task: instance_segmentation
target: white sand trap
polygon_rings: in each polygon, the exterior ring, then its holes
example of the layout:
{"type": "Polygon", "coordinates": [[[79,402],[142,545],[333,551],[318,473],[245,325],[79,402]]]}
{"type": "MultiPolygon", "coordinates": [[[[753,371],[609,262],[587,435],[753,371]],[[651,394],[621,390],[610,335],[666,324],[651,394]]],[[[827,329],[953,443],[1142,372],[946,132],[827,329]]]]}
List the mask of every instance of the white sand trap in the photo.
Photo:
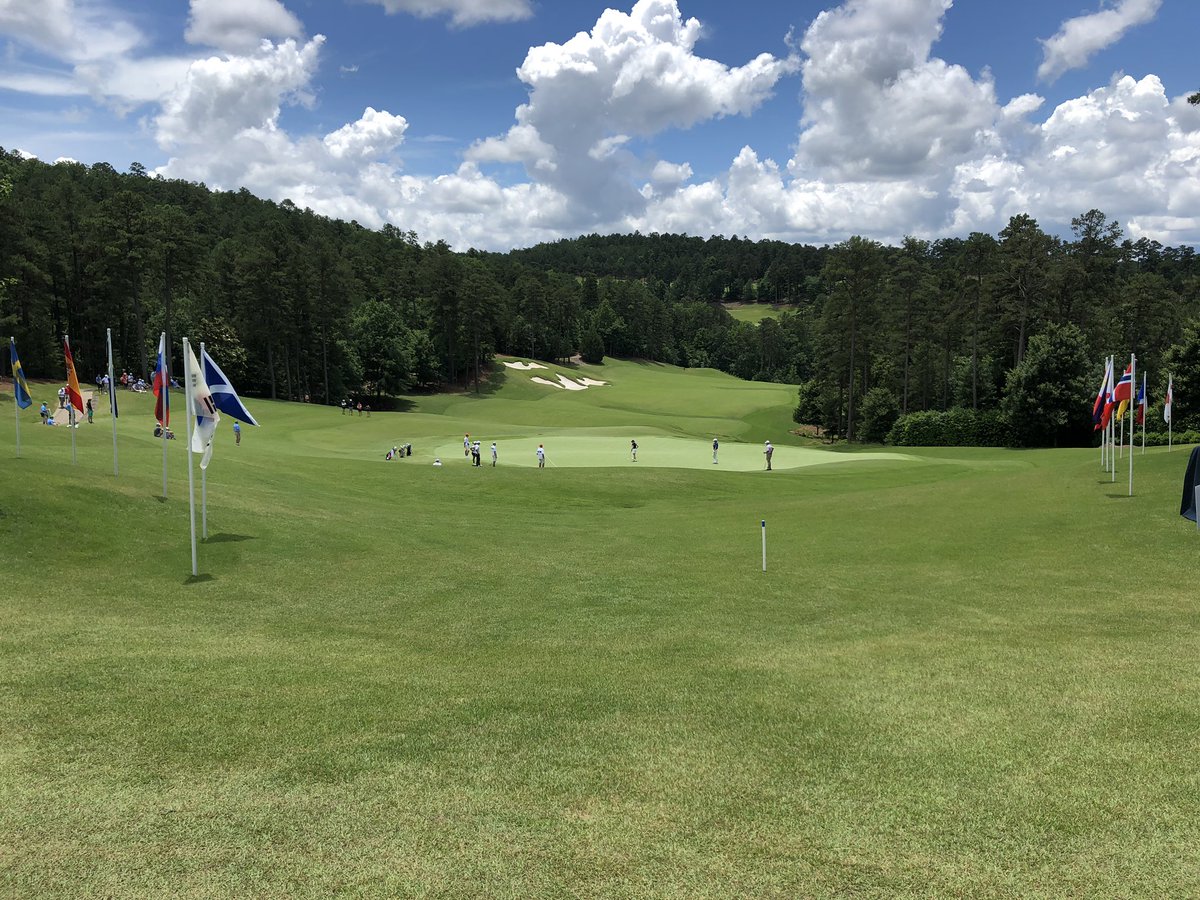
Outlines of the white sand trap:
{"type": "Polygon", "coordinates": [[[506,367],[524,371],[538,369],[546,369],[546,366],[537,363],[511,362],[505,361],[504,364],[506,367]]]}
{"type": "Polygon", "coordinates": [[[561,389],[563,386],[559,383],[550,381],[539,376],[535,376],[531,378],[532,382],[557,388],[561,389]]]}
{"type": "Polygon", "coordinates": [[[575,391],[587,389],[587,385],[574,381],[561,374],[557,376],[562,387],[568,390],[575,391]]]}
{"type": "Polygon", "coordinates": [[[588,378],[581,378],[578,382],[586,386],[603,386],[608,384],[608,382],[590,379],[588,378]]]}

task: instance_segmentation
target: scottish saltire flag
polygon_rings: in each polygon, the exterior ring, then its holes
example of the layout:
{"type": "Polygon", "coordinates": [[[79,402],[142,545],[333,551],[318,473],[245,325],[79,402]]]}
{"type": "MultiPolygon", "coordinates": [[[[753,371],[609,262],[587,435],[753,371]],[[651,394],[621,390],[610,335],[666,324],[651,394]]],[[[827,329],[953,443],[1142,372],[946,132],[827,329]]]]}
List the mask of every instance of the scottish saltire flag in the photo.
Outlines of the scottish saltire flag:
{"type": "Polygon", "coordinates": [[[211,457],[213,437],[220,420],[220,416],[202,370],[190,346],[185,343],[187,358],[185,362],[193,412],[196,418],[196,423],[193,431],[191,448],[192,452],[203,454],[200,463],[201,470],[206,469],[211,457]]]}
{"type": "Polygon", "coordinates": [[[19,358],[14,338],[10,338],[10,357],[16,404],[22,409],[27,408],[32,405],[32,400],[19,358]]]}
{"type": "Polygon", "coordinates": [[[1169,424],[1172,422],[1173,385],[1173,375],[1170,375],[1166,394],[1164,402],[1164,421],[1169,424]]]}
{"type": "Polygon", "coordinates": [[[65,334],[63,343],[67,378],[67,395],[72,407],[82,414],[85,409],[69,343],[69,338],[65,334]]]}
{"type": "Polygon", "coordinates": [[[1111,384],[1112,369],[1110,361],[1106,360],[1104,375],[1093,405],[1093,414],[1094,430],[1099,430],[1103,427],[1104,413],[1106,403],[1111,384]]]}
{"type": "Polygon", "coordinates": [[[1136,416],[1136,424],[1144,424],[1147,400],[1146,383],[1146,376],[1143,372],[1143,381],[1138,393],[1138,404],[1136,416]]]}
{"type": "Polygon", "coordinates": [[[205,349],[202,351],[203,369],[203,376],[211,393],[216,408],[233,418],[254,426],[258,426],[257,422],[241,401],[229,380],[205,349]]]}
{"type": "Polygon", "coordinates": [[[165,331],[160,335],[160,341],[152,385],[152,390],[156,398],[155,407],[155,416],[160,425],[165,428],[169,423],[170,414],[169,391],[169,380],[167,372],[167,364],[168,360],[165,331]]]}

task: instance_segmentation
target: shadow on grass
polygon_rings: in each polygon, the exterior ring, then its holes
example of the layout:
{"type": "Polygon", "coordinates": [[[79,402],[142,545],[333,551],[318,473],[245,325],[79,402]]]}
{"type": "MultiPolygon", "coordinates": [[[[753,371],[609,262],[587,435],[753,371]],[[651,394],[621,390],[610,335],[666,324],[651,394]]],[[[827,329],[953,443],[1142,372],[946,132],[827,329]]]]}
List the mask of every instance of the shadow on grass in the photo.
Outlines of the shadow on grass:
{"type": "Polygon", "coordinates": [[[1126,492],[1124,493],[1110,493],[1106,494],[1107,497],[1115,499],[1134,499],[1126,492]]]}
{"type": "Polygon", "coordinates": [[[254,536],[228,533],[219,533],[209,536],[204,543],[216,543],[239,542],[257,539],[254,536]]]}
{"type": "Polygon", "coordinates": [[[183,582],[184,586],[189,585],[215,581],[215,576],[205,573],[193,576],[189,575],[183,582]]]}

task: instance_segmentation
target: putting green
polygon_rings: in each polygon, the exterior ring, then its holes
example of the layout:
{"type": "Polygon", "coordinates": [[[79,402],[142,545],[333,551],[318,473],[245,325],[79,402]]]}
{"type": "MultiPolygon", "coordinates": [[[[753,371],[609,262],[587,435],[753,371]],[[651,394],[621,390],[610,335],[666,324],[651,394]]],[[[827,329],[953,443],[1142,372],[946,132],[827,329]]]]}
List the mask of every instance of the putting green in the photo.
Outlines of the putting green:
{"type": "MultiPolygon", "coordinates": [[[[657,467],[707,469],[727,471],[756,471],[765,469],[763,446],[759,444],[725,442],[720,447],[717,466],[712,463],[711,441],[664,436],[635,437],[639,446],[637,463],[631,461],[629,438],[606,435],[580,435],[577,430],[571,434],[510,438],[497,441],[500,465],[537,467],[536,450],[539,443],[546,445],[547,467],[569,468],[626,467],[657,467]]],[[[866,461],[917,462],[918,457],[892,452],[865,452],[850,454],[793,446],[775,446],[772,469],[791,470],[829,464],[866,461]]],[[[440,458],[445,465],[469,465],[469,457],[464,456],[462,439],[439,442],[432,448],[432,455],[440,458]]],[[[490,466],[490,440],[480,438],[484,466],[490,466]]]]}

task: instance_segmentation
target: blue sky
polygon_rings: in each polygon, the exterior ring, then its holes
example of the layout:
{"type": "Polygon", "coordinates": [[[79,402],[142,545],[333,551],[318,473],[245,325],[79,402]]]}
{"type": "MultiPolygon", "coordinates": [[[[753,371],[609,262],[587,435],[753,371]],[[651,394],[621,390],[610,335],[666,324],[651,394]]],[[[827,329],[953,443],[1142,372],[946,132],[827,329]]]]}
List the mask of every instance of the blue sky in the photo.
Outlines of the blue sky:
{"type": "Polygon", "coordinates": [[[957,0],[865,0],[741,4],[711,0],[639,0],[619,5],[521,0],[0,0],[0,145],[48,160],[106,161],[123,171],[135,160],[161,174],[259,194],[376,227],[388,222],[457,247],[506,248],[593,231],[673,231],[825,243],[859,233],[886,241],[1000,230],[1012,215],[1029,212],[1051,231],[1067,233],[1071,218],[1094,207],[1120,222],[1128,237],[1200,244],[1200,110],[1183,102],[1200,84],[1200,68],[1192,64],[1200,7],[1194,0],[957,0]]]}

